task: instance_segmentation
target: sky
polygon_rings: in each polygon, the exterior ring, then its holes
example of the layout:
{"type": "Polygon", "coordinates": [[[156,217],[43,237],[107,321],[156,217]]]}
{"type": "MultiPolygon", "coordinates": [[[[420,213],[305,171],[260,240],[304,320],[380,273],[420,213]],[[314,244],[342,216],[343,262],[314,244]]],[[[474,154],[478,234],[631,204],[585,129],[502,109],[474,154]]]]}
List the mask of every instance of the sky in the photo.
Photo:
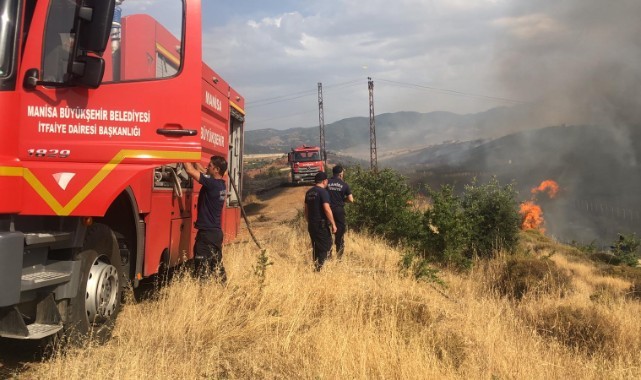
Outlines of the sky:
{"type": "Polygon", "coordinates": [[[247,129],[310,127],[319,125],[318,82],[322,82],[324,118],[326,124],[348,117],[369,115],[368,76],[374,81],[374,109],[376,114],[401,111],[427,112],[441,110],[459,113],[477,112],[501,105],[513,104],[512,99],[503,100],[504,94],[492,72],[494,34],[503,28],[495,22],[504,15],[507,4],[501,0],[437,0],[431,1],[399,0],[392,2],[380,0],[264,1],[256,0],[228,2],[203,0],[203,59],[246,97],[247,129]]]}
{"type": "Polygon", "coordinates": [[[639,90],[641,82],[641,28],[637,18],[641,11],[641,0],[562,0],[384,0],[247,0],[225,1],[203,0],[203,59],[246,98],[246,130],[273,128],[279,129],[319,126],[318,83],[322,83],[325,124],[349,117],[369,115],[368,76],[374,81],[374,109],[376,114],[403,111],[448,111],[461,114],[481,112],[495,107],[534,103],[540,107],[543,123],[610,122],[614,124],[639,121],[639,90]]]}

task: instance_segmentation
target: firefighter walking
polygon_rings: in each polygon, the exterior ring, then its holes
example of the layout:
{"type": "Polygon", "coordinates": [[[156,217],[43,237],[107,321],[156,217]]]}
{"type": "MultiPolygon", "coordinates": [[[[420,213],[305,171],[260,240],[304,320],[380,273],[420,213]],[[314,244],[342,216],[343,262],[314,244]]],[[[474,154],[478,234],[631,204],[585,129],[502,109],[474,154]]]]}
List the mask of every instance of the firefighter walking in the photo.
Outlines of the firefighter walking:
{"type": "Polygon", "coordinates": [[[344,170],[342,166],[337,165],[332,169],[333,177],[328,182],[327,188],[330,198],[330,205],[337,228],[335,235],[335,242],[337,257],[340,261],[343,255],[345,246],[344,241],[344,235],[346,231],[345,210],[344,211],[345,202],[353,203],[354,199],[349,185],[343,180],[344,176],[344,170]]]}
{"type": "Polygon", "coordinates": [[[306,192],[304,207],[304,215],[308,225],[308,231],[312,242],[314,267],[316,271],[319,271],[328,257],[332,247],[332,233],[336,233],[337,228],[334,219],[330,205],[330,198],[326,189],[328,182],[327,175],[323,172],[318,172],[314,179],[315,185],[306,192]]]}

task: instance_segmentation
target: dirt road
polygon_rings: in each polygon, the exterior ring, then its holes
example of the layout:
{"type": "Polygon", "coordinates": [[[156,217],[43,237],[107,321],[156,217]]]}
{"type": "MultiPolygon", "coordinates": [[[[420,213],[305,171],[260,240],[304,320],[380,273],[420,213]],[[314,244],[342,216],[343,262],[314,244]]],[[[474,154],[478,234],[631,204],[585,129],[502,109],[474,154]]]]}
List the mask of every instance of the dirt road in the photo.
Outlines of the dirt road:
{"type": "MultiPolygon", "coordinates": [[[[259,240],[276,224],[284,223],[295,218],[298,213],[303,213],[303,201],[305,193],[310,187],[310,185],[304,186],[300,185],[298,186],[286,186],[275,188],[256,197],[256,201],[246,205],[245,208],[253,232],[259,240]]],[[[245,222],[241,220],[241,230],[238,241],[243,241],[251,239],[247,230],[245,222]]]]}

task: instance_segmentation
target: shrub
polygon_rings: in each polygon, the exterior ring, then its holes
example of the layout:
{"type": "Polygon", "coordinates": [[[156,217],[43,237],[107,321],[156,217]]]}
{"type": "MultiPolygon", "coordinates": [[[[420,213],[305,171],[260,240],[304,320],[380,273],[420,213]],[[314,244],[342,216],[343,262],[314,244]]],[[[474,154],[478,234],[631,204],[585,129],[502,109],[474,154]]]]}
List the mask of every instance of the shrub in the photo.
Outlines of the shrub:
{"type": "Polygon", "coordinates": [[[402,275],[411,275],[415,280],[419,281],[432,282],[444,285],[444,283],[438,276],[438,269],[431,267],[429,259],[417,253],[417,251],[412,250],[404,252],[399,263],[400,270],[402,275]]]}
{"type": "Polygon", "coordinates": [[[616,323],[612,323],[607,316],[594,307],[580,307],[564,305],[555,308],[543,309],[537,316],[528,316],[529,322],[536,330],[539,335],[552,338],[566,346],[575,349],[587,355],[602,354],[609,356],[616,355],[620,343],[618,338],[620,334],[616,323]]]}
{"type": "Polygon", "coordinates": [[[404,177],[389,168],[379,172],[368,171],[357,167],[346,171],[346,181],[350,186],[355,199],[355,204],[348,204],[347,223],[356,230],[366,230],[374,234],[383,236],[395,243],[404,243],[413,247],[420,238],[421,234],[421,214],[411,208],[411,201],[416,194],[407,184],[404,177]]]}
{"type": "Polygon", "coordinates": [[[591,241],[590,243],[586,245],[578,242],[574,240],[569,244],[572,246],[578,249],[583,253],[592,254],[598,253],[598,249],[597,244],[595,240],[591,241]]]}
{"type": "Polygon", "coordinates": [[[501,186],[496,178],[492,178],[487,184],[478,185],[474,182],[466,187],[462,203],[464,211],[464,217],[470,225],[470,252],[481,257],[493,257],[495,252],[500,251],[515,252],[518,242],[520,218],[514,185],[501,186]]]}
{"type": "Polygon", "coordinates": [[[639,247],[641,244],[641,240],[638,239],[634,233],[626,235],[619,233],[619,238],[613,243],[612,247],[612,252],[614,256],[620,259],[622,263],[632,267],[637,267],[639,258],[638,251],[639,247]]]}
{"type": "Polygon", "coordinates": [[[497,280],[496,288],[502,294],[511,298],[519,300],[529,294],[537,295],[544,294],[557,294],[563,296],[570,287],[571,279],[566,273],[562,271],[549,259],[541,259],[526,257],[515,257],[508,260],[503,272],[497,280]]]}
{"type": "MultiPolygon", "coordinates": [[[[356,230],[366,230],[371,233],[383,236],[393,243],[401,243],[420,257],[419,264],[413,269],[426,268],[427,261],[434,260],[460,267],[470,267],[473,256],[492,257],[496,251],[515,252],[518,243],[520,218],[516,200],[516,193],[511,185],[501,187],[495,178],[485,185],[474,184],[465,187],[465,191],[462,197],[455,196],[452,186],[443,186],[440,191],[427,190],[432,202],[431,207],[422,213],[412,205],[417,194],[407,185],[405,178],[389,168],[379,172],[366,171],[357,167],[348,171],[346,180],[352,188],[356,202],[347,214],[347,223],[356,230]]],[[[429,272],[422,274],[414,273],[423,277],[430,277],[429,272]]],[[[411,265],[403,263],[402,267],[409,269],[411,265]]]]}
{"type": "Polygon", "coordinates": [[[459,266],[468,266],[470,262],[466,256],[466,252],[469,248],[470,242],[470,226],[465,217],[465,212],[462,206],[461,201],[454,193],[453,188],[448,185],[442,187],[440,191],[434,191],[429,188],[427,189],[428,193],[432,200],[432,207],[424,213],[423,226],[425,232],[424,249],[437,259],[437,260],[459,266]]]}
{"type": "Polygon", "coordinates": [[[641,268],[637,267],[623,266],[607,266],[600,269],[599,273],[605,276],[610,276],[624,279],[633,283],[637,283],[641,284],[641,268]]]}
{"type": "Polygon", "coordinates": [[[461,197],[456,196],[452,187],[447,185],[442,187],[440,191],[427,190],[432,202],[432,207],[424,213],[424,226],[425,232],[424,249],[438,260],[462,267],[470,266],[470,259],[476,256],[490,258],[498,251],[515,252],[519,241],[519,225],[520,219],[516,199],[516,193],[512,185],[501,187],[495,178],[485,185],[478,185],[474,183],[465,187],[465,191],[461,197]]]}
{"type": "Polygon", "coordinates": [[[600,262],[611,265],[620,265],[622,262],[621,258],[614,255],[614,254],[603,252],[598,252],[590,255],[589,258],[593,260],[594,261],[600,262]]]}
{"type": "Polygon", "coordinates": [[[632,283],[632,284],[629,289],[627,294],[626,295],[627,298],[634,300],[641,300],[641,281],[637,280],[632,283]]]}

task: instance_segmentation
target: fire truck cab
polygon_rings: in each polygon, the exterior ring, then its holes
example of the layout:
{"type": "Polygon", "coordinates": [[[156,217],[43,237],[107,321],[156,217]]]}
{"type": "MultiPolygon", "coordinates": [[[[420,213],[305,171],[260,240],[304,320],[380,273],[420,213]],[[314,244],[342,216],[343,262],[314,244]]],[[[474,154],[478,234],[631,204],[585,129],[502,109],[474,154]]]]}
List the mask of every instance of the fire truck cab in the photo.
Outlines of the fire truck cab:
{"type": "Polygon", "coordinates": [[[291,150],[288,154],[288,161],[291,172],[291,179],[292,183],[296,184],[305,182],[309,183],[313,183],[316,173],[324,171],[324,164],[321,158],[320,152],[320,148],[316,146],[310,146],[302,145],[291,150]]]}
{"type": "Polygon", "coordinates": [[[244,118],[244,98],[202,60],[201,0],[164,0],[155,6],[140,1],[114,0],[0,0],[0,213],[0,338],[39,339],[63,332],[98,337],[108,335],[121,307],[121,291],[127,286],[137,287],[140,280],[191,260],[199,186],[182,170],[182,162],[200,162],[205,166],[213,154],[225,157],[229,163],[228,190],[222,221],[226,241],[234,240],[239,228],[244,118]]]}

